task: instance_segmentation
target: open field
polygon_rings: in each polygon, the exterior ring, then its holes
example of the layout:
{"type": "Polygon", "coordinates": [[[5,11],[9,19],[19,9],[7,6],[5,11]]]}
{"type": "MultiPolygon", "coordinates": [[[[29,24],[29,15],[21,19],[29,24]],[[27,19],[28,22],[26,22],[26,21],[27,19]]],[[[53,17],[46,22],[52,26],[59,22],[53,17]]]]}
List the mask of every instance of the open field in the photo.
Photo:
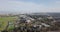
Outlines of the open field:
{"type": "Polygon", "coordinates": [[[14,23],[14,21],[18,18],[14,16],[15,17],[9,17],[11,16],[7,17],[0,17],[0,30],[6,29],[5,28],[8,23],[8,21],[12,23],[14,23]]]}

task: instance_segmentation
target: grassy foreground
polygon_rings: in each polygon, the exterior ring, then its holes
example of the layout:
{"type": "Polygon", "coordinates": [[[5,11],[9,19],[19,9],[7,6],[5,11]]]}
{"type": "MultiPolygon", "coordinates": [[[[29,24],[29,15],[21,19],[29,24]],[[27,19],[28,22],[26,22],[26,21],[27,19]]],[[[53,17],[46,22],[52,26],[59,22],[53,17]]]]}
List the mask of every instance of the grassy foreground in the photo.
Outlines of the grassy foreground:
{"type": "MultiPolygon", "coordinates": [[[[8,22],[9,20],[11,23],[15,23],[13,22],[18,18],[14,16],[15,17],[0,17],[0,31],[5,29],[8,22]]],[[[11,28],[11,27],[10,26],[10,28],[11,28]]]]}

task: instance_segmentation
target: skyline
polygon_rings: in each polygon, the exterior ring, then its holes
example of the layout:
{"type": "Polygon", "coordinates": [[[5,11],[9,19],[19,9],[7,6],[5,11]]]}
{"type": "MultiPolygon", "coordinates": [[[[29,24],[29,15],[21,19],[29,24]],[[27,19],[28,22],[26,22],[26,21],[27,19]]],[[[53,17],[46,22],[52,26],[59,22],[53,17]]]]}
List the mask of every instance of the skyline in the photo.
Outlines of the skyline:
{"type": "Polygon", "coordinates": [[[0,13],[28,13],[41,12],[60,12],[60,0],[0,0],[0,13]]]}

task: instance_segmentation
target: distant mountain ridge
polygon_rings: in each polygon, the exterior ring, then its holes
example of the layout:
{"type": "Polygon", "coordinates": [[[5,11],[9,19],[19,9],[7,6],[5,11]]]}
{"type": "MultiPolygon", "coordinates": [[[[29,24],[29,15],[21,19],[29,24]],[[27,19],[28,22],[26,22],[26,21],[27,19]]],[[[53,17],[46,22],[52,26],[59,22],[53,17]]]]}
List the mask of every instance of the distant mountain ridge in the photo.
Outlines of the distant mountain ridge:
{"type": "MultiPolygon", "coordinates": [[[[46,12],[48,13],[40,12],[38,13],[26,13],[29,14],[34,15],[32,14],[39,15],[49,15],[55,17],[60,17],[60,13],[50,13],[46,12]]],[[[0,14],[4,14],[2,15],[7,14],[22,14],[20,12],[16,12],[12,11],[14,12],[10,11],[0,11],[0,14]]],[[[23,14],[25,14],[24,12],[23,14]]]]}

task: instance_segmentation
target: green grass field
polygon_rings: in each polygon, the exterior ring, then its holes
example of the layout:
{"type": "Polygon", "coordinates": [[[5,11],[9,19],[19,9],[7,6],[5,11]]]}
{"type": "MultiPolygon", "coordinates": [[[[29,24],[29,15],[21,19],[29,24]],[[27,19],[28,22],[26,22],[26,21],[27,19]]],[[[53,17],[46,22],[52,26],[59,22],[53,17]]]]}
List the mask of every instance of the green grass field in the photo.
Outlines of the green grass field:
{"type": "Polygon", "coordinates": [[[0,17],[0,30],[6,29],[5,28],[8,22],[9,21],[13,23],[17,18],[18,17],[13,16],[15,17],[0,17]]]}

